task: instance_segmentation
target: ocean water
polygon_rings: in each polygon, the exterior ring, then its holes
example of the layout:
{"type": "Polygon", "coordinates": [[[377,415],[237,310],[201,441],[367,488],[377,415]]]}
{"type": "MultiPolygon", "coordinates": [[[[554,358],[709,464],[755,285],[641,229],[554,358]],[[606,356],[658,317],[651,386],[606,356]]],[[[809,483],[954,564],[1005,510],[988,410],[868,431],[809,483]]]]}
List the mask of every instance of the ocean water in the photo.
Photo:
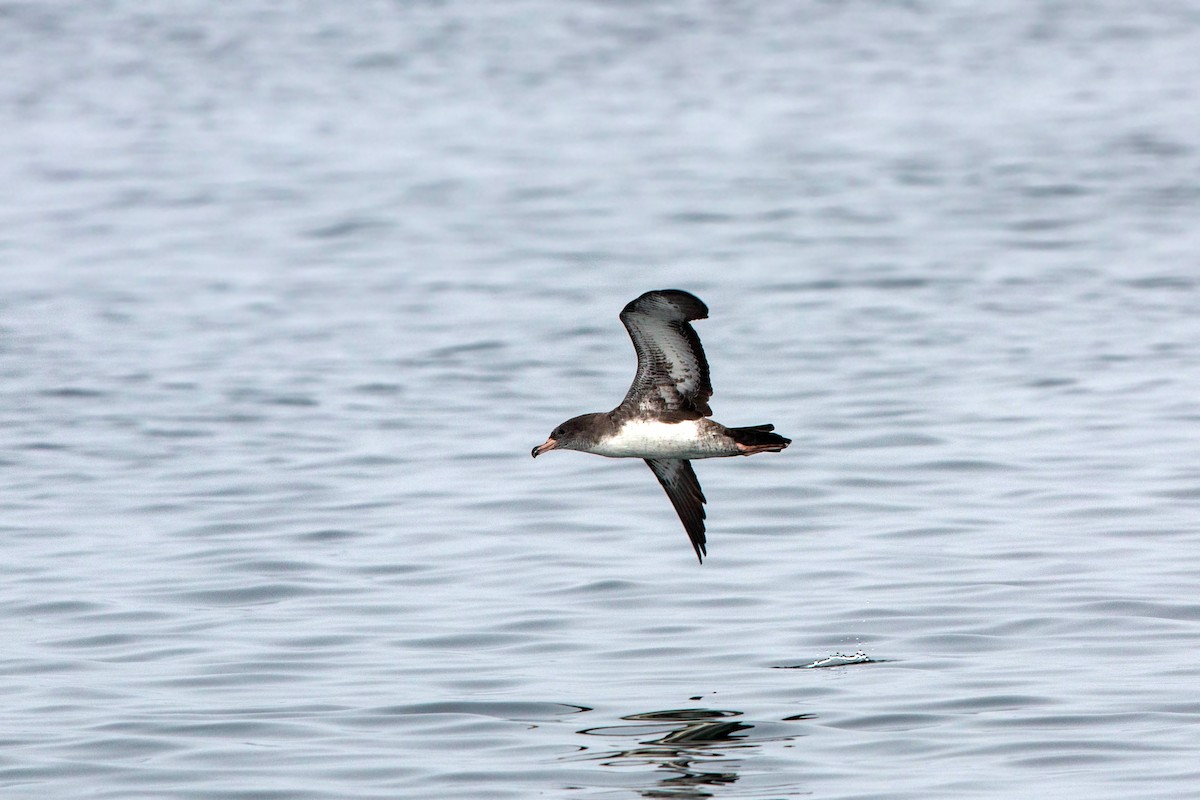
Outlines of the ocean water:
{"type": "Polygon", "coordinates": [[[1192,3],[772,3],[658,2],[70,3],[0,1],[0,544],[0,793],[6,798],[674,798],[1187,797],[1200,793],[1200,143],[1200,13],[1192,3]],[[560,420],[616,405],[633,375],[633,352],[616,316],[628,299],[654,288],[687,288],[712,309],[696,326],[712,362],[715,418],[731,426],[771,422],[795,443],[783,454],[697,463],[709,504],[709,558],[699,566],[666,498],[645,465],[568,453],[528,456],[560,420]]]}

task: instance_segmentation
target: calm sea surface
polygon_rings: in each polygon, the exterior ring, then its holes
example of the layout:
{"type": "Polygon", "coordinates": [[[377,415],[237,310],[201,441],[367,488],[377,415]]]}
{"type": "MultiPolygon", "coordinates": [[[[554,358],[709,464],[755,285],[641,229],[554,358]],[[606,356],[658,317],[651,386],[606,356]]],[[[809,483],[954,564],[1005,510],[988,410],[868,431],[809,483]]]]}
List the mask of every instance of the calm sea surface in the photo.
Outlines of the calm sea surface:
{"type": "Polygon", "coordinates": [[[46,2],[0,2],[0,793],[6,798],[889,798],[1174,798],[1200,795],[1200,8],[1184,0],[1140,3],[590,2],[46,2]],[[657,287],[693,290],[712,310],[697,327],[712,360],[715,418],[732,426],[771,422],[796,442],[784,454],[698,463],[709,502],[709,560],[700,567],[666,498],[644,464],[563,453],[531,461],[529,451],[563,418],[616,405],[633,375],[633,352],[616,316],[628,299],[657,287]]]}

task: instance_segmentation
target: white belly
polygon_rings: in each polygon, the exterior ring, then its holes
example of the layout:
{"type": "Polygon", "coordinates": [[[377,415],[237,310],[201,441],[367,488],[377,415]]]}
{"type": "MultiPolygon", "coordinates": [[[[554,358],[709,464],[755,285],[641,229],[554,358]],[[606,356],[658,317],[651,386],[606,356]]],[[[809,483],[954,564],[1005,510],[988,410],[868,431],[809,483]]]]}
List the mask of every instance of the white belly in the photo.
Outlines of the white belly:
{"type": "Polygon", "coordinates": [[[616,435],[600,442],[587,452],[609,457],[666,458],[690,459],[723,456],[738,453],[735,446],[730,454],[731,443],[721,441],[727,437],[717,436],[712,423],[707,420],[692,420],[675,423],[667,423],[643,420],[632,420],[627,422],[618,430],[616,435]]]}

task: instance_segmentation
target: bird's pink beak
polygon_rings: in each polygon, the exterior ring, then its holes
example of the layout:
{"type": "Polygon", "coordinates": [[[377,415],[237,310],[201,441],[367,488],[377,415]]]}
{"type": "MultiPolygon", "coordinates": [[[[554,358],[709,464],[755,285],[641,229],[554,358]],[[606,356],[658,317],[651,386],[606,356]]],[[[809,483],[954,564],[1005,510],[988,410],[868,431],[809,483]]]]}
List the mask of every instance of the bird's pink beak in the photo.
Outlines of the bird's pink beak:
{"type": "Polygon", "coordinates": [[[533,448],[531,455],[535,458],[545,452],[556,449],[557,443],[554,438],[549,438],[546,442],[533,448]]]}

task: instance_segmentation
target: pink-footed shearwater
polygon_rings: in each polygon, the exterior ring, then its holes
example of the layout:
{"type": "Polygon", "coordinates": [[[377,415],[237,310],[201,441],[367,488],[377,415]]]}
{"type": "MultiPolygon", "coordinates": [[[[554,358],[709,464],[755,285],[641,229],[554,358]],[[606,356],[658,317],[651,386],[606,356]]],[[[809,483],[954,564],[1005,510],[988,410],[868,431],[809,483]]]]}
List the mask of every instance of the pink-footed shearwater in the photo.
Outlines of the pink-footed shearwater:
{"type": "Polygon", "coordinates": [[[633,382],[622,403],[610,412],[584,414],[568,420],[554,429],[546,442],[532,449],[532,457],[557,449],[575,450],[610,457],[643,458],[663,486],[686,530],[700,562],[706,554],[704,495],[689,460],[783,451],[792,441],[774,433],[771,424],[730,429],[712,420],[708,401],[712,394],[709,369],[701,343],[689,321],[708,318],[708,307],[695,296],[682,290],[660,290],[645,293],[627,305],[619,316],[634,343],[638,364],[633,382]]]}

